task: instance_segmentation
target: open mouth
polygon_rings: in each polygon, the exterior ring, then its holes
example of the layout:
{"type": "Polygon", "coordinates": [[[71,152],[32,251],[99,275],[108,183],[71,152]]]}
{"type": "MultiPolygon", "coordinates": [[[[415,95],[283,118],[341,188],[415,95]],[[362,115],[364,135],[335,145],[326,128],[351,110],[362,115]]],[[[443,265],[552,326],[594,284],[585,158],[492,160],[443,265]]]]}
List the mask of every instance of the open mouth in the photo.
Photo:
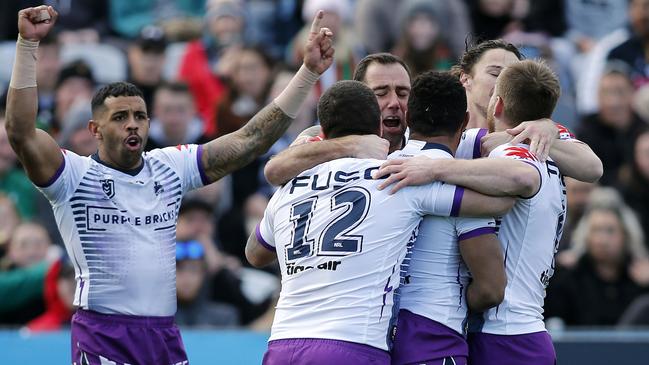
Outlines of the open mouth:
{"type": "Polygon", "coordinates": [[[125,141],[126,146],[131,150],[137,150],[139,149],[141,144],[141,140],[138,136],[134,135],[128,137],[125,141]]]}
{"type": "Polygon", "coordinates": [[[401,124],[401,118],[400,118],[396,116],[386,116],[388,117],[384,117],[382,121],[384,126],[390,128],[400,128],[401,124]]]}

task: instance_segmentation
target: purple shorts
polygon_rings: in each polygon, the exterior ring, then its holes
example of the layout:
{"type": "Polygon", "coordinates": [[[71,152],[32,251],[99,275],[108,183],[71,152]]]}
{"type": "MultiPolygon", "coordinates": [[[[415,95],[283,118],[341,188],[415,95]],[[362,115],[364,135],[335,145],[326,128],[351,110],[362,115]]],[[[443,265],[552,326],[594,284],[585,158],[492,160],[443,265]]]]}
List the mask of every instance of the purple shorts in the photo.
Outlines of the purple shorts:
{"type": "Polygon", "coordinates": [[[552,365],[556,364],[556,355],[550,335],[545,331],[518,335],[501,335],[482,333],[469,333],[469,357],[472,365],[552,365]]]}
{"type": "Polygon", "coordinates": [[[98,365],[111,364],[118,365],[127,364],[186,365],[188,362],[179,330],[174,323],[173,317],[150,317],[119,315],[109,315],[80,309],[73,315],[71,325],[72,351],[72,363],[80,365],[98,365]]]}
{"type": "Polygon", "coordinates": [[[420,364],[431,365],[442,365],[446,364],[467,365],[468,347],[464,337],[452,329],[438,322],[403,309],[399,313],[396,333],[392,350],[392,365],[420,364]]]}
{"type": "Polygon", "coordinates": [[[390,365],[390,356],[388,352],[371,346],[339,340],[300,338],[297,339],[288,339],[274,340],[269,342],[268,349],[264,355],[263,362],[264,365],[299,365],[303,364],[316,365],[355,365],[359,364],[376,365],[390,365]]]}

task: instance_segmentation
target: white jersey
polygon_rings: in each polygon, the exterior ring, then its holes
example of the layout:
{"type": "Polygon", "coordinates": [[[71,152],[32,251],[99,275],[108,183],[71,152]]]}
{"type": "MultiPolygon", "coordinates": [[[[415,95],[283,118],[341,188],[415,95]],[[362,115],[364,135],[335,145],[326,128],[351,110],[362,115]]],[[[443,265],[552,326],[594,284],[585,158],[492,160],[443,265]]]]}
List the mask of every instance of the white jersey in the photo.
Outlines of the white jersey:
{"type": "Polygon", "coordinates": [[[393,317],[393,294],[399,283],[399,273],[408,242],[413,239],[422,215],[429,214],[448,216],[459,212],[463,189],[440,183],[406,188],[393,195],[375,188],[381,182],[372,180],[371,175],[384,161],[345,158],[322,164],[301,174],[278,190],[270,201],[257,232],[258,240],[266,247],[276,251],[282,275],[282,287],[269,340],[292,338],[316,338],[342,340],[369,345],[384,350],[388,349],[388,328],[393,317]]]}
{"type": "Polygon", "coordinates": [[[177,214],[183,194],[189,190],[202,186],[207,180],[199,162],[202,148],[194,144],[154,150],[144,154],[141,167],[132,171],[120,171],[105,165],[96,157],[82,157],[70,151],[63,150],[64,162],[50,183],[40,189],[51,202],[54,214],[68,254],[75,267],[77,283],[74,304],[82,308],[108,314],[116,314],[146,316],[173,316],[176,310],[175,255],[175,241],[177,214]]]}
{"type": "MultiPolygon", "coordinates": [[[[506,335],[526,334],[545,330],[543,319],[543,309],[545,290],[554,271],[554,256],[562,233],[566,215],[566,193],[562,175],[554,162],[550,160],[541,164],[525,145],[514,146],[506,144],[495,148],[488,157],[516,159],[531,165],[538,171],[541,181],[540,189],[532,198],[519,198],[511,211],[497,221],[498,235],[505,257],[505,267],[508,280],[504,300],[500,305],[483,313],[472,315],[469,321],[469,331],[506,335]]],[[[479,141],[474,138],[477,134],[468,130],[461,142],[473,146],[479,145],[479,141]]],[[[472,158],[466,152],[476,148],[463,147],[464,158],[472,158]]]]}
{"type": "MultiPolygon", "coordinates": [[[[400,301],[400,308],[433,320],[463,334],[468,312],[466,300],[466,289],[470,282],[470,274],[461,256],[458,245],[459,241],[487,234],[495,234],[495,222],[493,218],[473,218],[426,216],[419,227],[419,232],[410,257],[405,259],[403,286],[399,289],[400,301]]],[[[389,158],[405,158],[422,155],[435,159],[452,159],[451,151],[444,145],[413,140],[410,140],[404,149],[391,154],[389,158]]]]}

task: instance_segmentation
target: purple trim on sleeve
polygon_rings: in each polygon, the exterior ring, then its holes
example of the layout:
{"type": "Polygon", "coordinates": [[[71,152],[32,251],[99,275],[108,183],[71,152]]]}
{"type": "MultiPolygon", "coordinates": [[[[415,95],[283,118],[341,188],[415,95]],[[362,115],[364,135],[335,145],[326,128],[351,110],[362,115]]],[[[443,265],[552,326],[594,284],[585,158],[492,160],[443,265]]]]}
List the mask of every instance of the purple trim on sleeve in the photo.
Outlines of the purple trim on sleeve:
{"type": "Polygon", "coordinates": [[[539,185],[538,189],[532,196],[526,197],[521,196],[520,198],[525,199],[530,199],[536,196],[541,189],[543,180],[542,177],[542,175],[540,169],[533,163],[529,161],[522,160],[518,160],[520,161],[528,164],[535,168],[539,175],[539,185]]]}
{"type": "Polygon", "coordinates": [[[60,177],[64,170],[66,164],[65,161],[65,155],[61,164],[52,177],[44,184],[37,184],[35,183],[33,184],[41,188],[45,188],[49,187],[56,182],[56,180],[60,177]]]}
{"type": "Polygon", "coordinates": [[[263,238],[260,231],[260,227],[259,223],[256,227],[255,232],[256,237],[259,243],[265,248],[272,252],[276,252],[275,247],[274,247],[266,242],[263,238]]]}
{"type": "Polygon", "coordinates": [[[197,163],[199,172],[203,185],[208,185],[211,183],[208,178],[205,172],[202,162],[203,149],[203,145],[199,145],[198,148],[196,156],[197,156],[197,163]]]}
{"type": "Polygon", "coordinates": [[[464,188],[462,187],[456,187],[453,200],[450,216],[455,217],[457,217],[459,214],[462,199],[464,192],[464,188]]]}
{"type": "Polygon", "coordinates": [[[482,157],[481,152],[481,139],[487,134],[488,130],[483,128],[478,131],[476,138],[474,142],[473,157],[474,159],[482,157]]]}
{"type": "Polygon", "coordinates": [[[494,227],[482,227],[470,231],[460,235],[459,234],[458,241],[460,241],[476,237],[487,234],[495,234],[496,232],[496,228],[494,227]]]}

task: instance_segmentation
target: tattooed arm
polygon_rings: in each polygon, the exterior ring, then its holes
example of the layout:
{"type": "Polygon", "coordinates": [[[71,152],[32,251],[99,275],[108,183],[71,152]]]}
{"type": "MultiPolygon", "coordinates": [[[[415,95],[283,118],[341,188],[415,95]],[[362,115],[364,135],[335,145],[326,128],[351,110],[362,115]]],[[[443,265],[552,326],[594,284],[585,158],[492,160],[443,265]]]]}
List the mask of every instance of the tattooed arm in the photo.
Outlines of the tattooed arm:
{"type": "Polygon", "coordinates": [[[333,33],[327,28],[321,28],[320,24],[324,15],[324,11],[319,11],[314,18],[305,48],[303,65],[279,96],[255,115],[247,124],[237,131],[206,143],[203,148],[202,164],[209,181],[215,181],[237,169],[241,168],[265,152],[284,134],[310,90],[320,75],[330,67],[333,61],[334,49],[332,45],[333,33]]]}
{"type": "Polygon", "coordinates": [[[293,119],[284,113],[275,103],[271,102],[259,112],[245,125],[240,129],[232,133],[211,141],[204,145],[204,151],[202,161],[207,177],[213,182],[250,163],[258,156],[266,152],[276,140],[280,138],[289,126],[293,119]]]}

